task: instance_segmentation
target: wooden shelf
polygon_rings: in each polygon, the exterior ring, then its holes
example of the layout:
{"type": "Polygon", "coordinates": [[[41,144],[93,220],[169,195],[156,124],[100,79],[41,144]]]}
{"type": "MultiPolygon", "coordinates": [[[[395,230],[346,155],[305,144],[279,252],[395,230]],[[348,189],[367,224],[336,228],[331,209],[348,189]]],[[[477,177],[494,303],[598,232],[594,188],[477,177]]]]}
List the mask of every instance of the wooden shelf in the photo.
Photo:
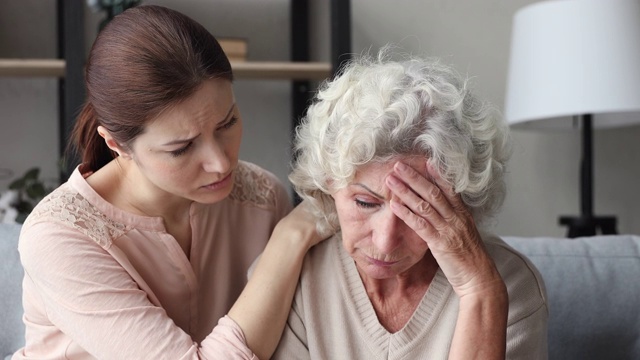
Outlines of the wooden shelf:
{"type": "MultiPolygon", "coordinates": [[[[231,62],[234,74],[237,79],[309,80],[323,80],[327,78],[331,75],[331,64],[318,62],[260,62],[249,61],[245,62],[231,62]]],[[[65,77],[65,61],[61,59],[0,59],[0,76],[33,77],[65,77]]]]}
{"type": "Polygon", "coordinates": [[[231,64],[234,72],[234,76],[238,79],[275,79],[298,80],[323,80],[327,78],[331,75],[331,64],[318,62],[262,62],[249,61],[245,62],[232,62],[231,64]]]}
{"type": "Polygon", "coordinates": [[[65,61],[61,59],[0,59],[0,76],[33,77],[65,77],[65,61]]]}

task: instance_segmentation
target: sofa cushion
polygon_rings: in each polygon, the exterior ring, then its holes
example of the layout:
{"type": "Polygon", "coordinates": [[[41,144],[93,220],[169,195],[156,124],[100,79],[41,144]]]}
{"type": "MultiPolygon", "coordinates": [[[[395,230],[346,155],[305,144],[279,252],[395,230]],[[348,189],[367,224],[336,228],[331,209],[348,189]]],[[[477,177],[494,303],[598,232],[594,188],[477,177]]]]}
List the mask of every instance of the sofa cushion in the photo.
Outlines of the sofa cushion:
{"type": "Polygon", "coordinates": [[[14,352],[24,344],[24,325],[22,321],[23,310],[22,303],[22,286],[23,272],[18,253],[17,247],[20,229],[20,225],[16,224],[0,224],[0,310],[0,335],[0,359],[14,352]]]}
{"type": "Polygon", "coordinates": [[[640,273],[640,237],[631,235],[616,235],[614,236],[598,236],[572,239],[546,238],[501,237],[509,244],[530,259],[539,270],[545,282],[548,297],[549,313],[549,359],[640,359],[640,282],[637,277],[640,273]]]}

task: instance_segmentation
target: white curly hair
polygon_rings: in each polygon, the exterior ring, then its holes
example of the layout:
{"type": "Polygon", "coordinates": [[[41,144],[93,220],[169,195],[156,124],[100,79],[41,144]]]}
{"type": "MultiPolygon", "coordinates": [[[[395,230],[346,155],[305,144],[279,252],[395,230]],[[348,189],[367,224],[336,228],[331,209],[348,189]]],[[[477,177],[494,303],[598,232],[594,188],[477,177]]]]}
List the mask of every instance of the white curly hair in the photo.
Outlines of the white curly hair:
{"type": "Polygon", "coordinates": [[[487,103],[479,100],[468,89],[467,81],[450,67],[442,64],[439,60],[405,56],[399,61],[391,60],[390,47],[384,47],[376,57],[362,55],[346,65],[334,79],[323,83],[296,132],[294,166],[289,178],[298,194],[310,203],[313,212],[321,219],[318,223],[318,231],[339,230],[339,222],[331,192],[345,186],[353,179],[358,167],[371,162],[385,162],[400,156],[411,155],[424,156],[463,199],[478,224],[495,214],[502,204],[505,194],[504,172],[510,153],[510,143],[508,127],[496,110],[487,103]]]}

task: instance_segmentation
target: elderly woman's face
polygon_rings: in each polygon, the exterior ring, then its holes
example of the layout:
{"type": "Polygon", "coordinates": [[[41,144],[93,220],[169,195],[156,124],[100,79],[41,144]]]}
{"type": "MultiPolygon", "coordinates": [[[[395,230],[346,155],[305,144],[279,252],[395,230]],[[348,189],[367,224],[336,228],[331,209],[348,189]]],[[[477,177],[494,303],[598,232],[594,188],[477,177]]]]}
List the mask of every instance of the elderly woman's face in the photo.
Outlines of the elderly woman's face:
{"type": "MultiPolygon", "coordinates": [[[[421,238],[400,219],[394,215],[389,205],[391,194],[385,183],[386,177],[393,172],[393,166],[396,160],[383,163],[371,163],[359,168],[353,181],[346,187],[332,193],[336,207],[342,232],[343,246],[355,261],[360,273],[375,279],[387,279],[407,272],[423,258],[428,249],[427,243],[421,238]]],[[[426,173],[426,159],[422,157],[405,157],[399,159],[422,173],[426,173]]]]}

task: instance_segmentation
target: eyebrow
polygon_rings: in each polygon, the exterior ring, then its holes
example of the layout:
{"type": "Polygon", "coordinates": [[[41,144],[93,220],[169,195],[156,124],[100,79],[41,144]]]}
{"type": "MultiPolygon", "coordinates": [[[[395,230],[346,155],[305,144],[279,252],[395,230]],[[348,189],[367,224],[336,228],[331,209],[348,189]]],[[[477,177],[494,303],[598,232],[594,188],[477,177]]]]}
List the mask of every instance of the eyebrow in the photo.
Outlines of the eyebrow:
{"type": "Polygon", "coordinates": [[[365,185],[361,183],[356,183],[352,185],[363,187],[362,188],[369,192],[376,197],[383,200],[385,199],[384,196],[381,195],[377,193],[365,185]]]}
{"type": "MultiPolygon", "coordinates": [[[[192,141],[199,136],[199,134],[191,138],[185,139],[183,139],[173,140],[163,144],[160,146],[164,146],[173,145],[187,143],[192,141]]],[[[223,123],[229,119],[234,109],[235,109],[236,103],[234,102],[231,106],[228,112],[225,116],[221,122],[222,123],[223,123]]]]}

